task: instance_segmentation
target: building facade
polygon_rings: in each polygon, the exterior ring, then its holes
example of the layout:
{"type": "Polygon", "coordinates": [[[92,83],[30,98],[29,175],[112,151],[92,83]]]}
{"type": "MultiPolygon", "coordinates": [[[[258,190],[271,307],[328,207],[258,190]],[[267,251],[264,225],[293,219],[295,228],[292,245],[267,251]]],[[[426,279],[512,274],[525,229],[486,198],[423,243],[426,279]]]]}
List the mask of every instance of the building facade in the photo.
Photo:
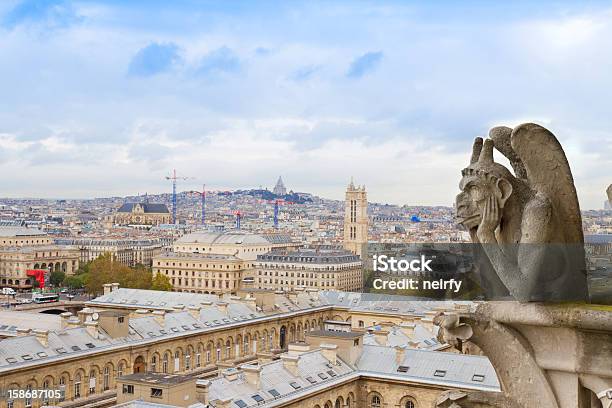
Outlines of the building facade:
{"type": "Polygon", "coordinates": [[[352,180],[347,188],[345,196],[345,210],[343,240],[344,248],[360,256],[364,257],[366,252],[366,248],[368,240],[368,233],[367,194],[364,186],[355,186],[352,180]]]}
{"type": "Polygon", "coordinates": [[[76,247],[55,245],[51,237],[39,230],[22,227],[0,227],[0,285],[20,289],[29,289],[33,287],[33,278],[27,275],[27,270],[45,270],[50,272],[59,271],[63,272],[67,275],[72,275],[78,269],[79,261],[79,252],[76,247]]]}
{"type": "MultiPolygon", "coordinates": [[[[256,234],[244,231],[230,230],[232,231],[212,232],[206,231],[187,234],[175,241],[173,248],[174,252],[233,255],[246,261],[254,261],[258,255],[264,254],[274,249],[287,249],[296,248],[300,245],[293,243],[289,236],[282,234],[256,234]]],[[[248,262],[246,267],[252,267],[252,262],[248,262]]]]}
{"type": "Polygon", "coordinates": [[[175,291],[208,294],[236,293],[247,268],[247,262],[233,255],[201,253],[173,252],[166,252],[153,258],[152,269],[154,277],[158,272],[169,277],[175,291]]]}
{"type": "Polygon", "coordinates": [[[259,289],[280,290],[288,292],[298,289],[312,289],[350,291],[360,291],[363,287],[363,264],[359,256],[345,250],[333,249],[301,249],[293,251],[274,251],[258,256],[254,266],[251,279],[245,279],[245,285],[259,289]]]}
{"type": "Polygon", "coordinates": [[[131,239],[119,238],[115,239],[109,238],[63,238],[54,240],[57,244],[62,246],[67,245],[78,249],[80,261],[84,263],[92,261],[104,254],[109,254],[117,261],[128,266],[135,266],[139,264],[147,266],[152,266],[154,258],[162,253],[163,246],[160,240],[156,238],[149,238],[131,239]]]}
{"type": "Polygon", "coordinates": [[[172,222],[172,216],[165,204],[143,203],[124,203],[117,211],[112,218],[113,223],[117,225],[154,226],[162,224],[168,224],[172,222]]]}

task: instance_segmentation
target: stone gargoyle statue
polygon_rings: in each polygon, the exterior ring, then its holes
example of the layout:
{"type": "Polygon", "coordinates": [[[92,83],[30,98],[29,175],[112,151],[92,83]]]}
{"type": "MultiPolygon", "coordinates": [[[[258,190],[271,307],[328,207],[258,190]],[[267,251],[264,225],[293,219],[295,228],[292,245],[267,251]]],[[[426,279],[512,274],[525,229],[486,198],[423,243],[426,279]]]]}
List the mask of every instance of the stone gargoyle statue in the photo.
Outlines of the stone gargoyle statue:
{"type": "Polygon", "coordinates": [[[488,139],[476,138],[470,163],[463,171],[460,186],[461,191],[456,198],[456,214],[458,221],[469,231],[473,242],[481,246],[498,282],[513,298],[520,301],[566,301],[587,300],[588,296],[581,216],[576,192],[569,164],[560,143],[550,131],[536,124],[526,123],[513,128],[499,127],[491,128],[488,139]],[[493,157],[494,147],[510,161],[514,174],[501,164],[495,162],[493,157]]]}

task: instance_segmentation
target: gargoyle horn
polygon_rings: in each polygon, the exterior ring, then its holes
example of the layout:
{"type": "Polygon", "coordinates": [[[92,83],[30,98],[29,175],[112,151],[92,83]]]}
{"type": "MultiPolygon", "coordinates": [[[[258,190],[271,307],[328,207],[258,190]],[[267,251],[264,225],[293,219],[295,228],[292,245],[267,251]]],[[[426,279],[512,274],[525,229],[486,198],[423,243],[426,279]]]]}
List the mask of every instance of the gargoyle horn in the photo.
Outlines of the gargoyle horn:
{"type": "Polygon", "coordinates": [[[483,143],[483,139],[479,137],[477,137],[474,142],[473,147],[472,156],[471,154],[470,164],[473,164],[477,162],[479,158],[482,149],[483,143]]]}
{"type": "Polygon", "coordinates": [[[478,159],[478,163],[484,165],[488,164],[493,163],[493,149],[494,145],[493,140],[487,138],[484,142],[483,146],[478,159]]]}

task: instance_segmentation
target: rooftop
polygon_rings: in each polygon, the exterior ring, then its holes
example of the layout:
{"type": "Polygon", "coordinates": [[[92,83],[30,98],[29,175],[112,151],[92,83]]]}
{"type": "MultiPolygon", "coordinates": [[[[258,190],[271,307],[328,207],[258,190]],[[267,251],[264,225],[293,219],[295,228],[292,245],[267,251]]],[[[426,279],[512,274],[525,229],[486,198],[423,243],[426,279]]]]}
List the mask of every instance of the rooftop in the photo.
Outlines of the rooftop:
{"type": "Polygon", "coordinates": [[[116,211],[118,212],[129,213],[133,211],[134,207],[138,205],[143,208],[144,213],[153,213],[157,214],[161,213],[165,214],[169,214],[169,210],[165,204],[147,203],[125,203],[116,211]]]}
{"type": "Polygon", "coordinates": [[[195,381],[194,377],[187,375],[172,374],[152,372],[146,373],[138,373],[127,375],[121,376],[118,380],[125,382],[141,382],[153,384],[160,384],[167,385],[178,384],[190,381],[195,381]]]}
{"type": "Polygon", "coordinates": [[[263,262],[274,262],[299,263],[328,264],[332,264],[354,262],[360,262],[360,257],[348,251],[336,249],[301,249],[294,251],[273,251],[257,256],[257,260],[263,262]]]}
{"type": "Polygon", "coordinates": [[[38,229],[30,228],[19,226],[0,226],[0,237],[12,237],[10,238],[18,237],[39,236],[43,236],[47,234],[45,232],[38,229]]]}

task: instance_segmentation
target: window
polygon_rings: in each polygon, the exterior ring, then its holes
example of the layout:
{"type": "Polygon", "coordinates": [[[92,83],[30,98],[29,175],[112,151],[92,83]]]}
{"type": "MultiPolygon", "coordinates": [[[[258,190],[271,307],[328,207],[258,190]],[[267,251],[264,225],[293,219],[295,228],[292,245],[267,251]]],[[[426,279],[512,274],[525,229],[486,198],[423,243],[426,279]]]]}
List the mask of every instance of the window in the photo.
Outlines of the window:
{"type": "Polygon", "coordinates": [[[151,360],[151,370],[152,372],[156,372],[157,359],[158,358],[154,355],[151,360]]]}
{"type": "Polygon", "coordinates": [[[472,381],[479,382],[483,382],[485,378],[485,376],[480,374],[474,374],[472,378],[472,381]]]}
{"type": "Polygon", "coordinates": [[[103,378],[103,389],[104,391],[109,390],[110,384],[110,369],[107,365],[104,369],[103,378]]]}
{"type": "Polygon", "coordinates": [[[233,402],[240,408],[244,408],[247,407],[247,404],[242,400],[237,400],[233,402]]]}
{"type": "Polygon", "coordinates": [[[32,387],[33,386],[29,385],[26,388],[26,396],[30,396],[25,398],[25,406],[27,407],[31,407],[32,405],[32,400],[31,395],[32,387]]]}
{"type": "Polygon", "coordinates": [[[60,395],[59,402],[61,402],[65,400],[65,387],[66,381],[65,377],[60,377],[59,381],[58,383],[61,394],[60,395]]]}
{"type": "MultiPolygon", "coordinates": [[[[44,394],[43,399],[43,405],[49,405],[49,401],[48,394],[44,394]]],[[[49,381],[47,380],[46,379],[43,383],[43,389],[48,390],[49,388],[49,381]]]]}
{"type": "Polygon", "coordinates": [[[275,396],[275,398],[280,396],[280,393],[275,389],[271,389],[267,391],[273,396],[274,398],[275,396]]]}
{"type": "Polygon", "coordinates": [[[129,384],[123,384],[122,394],[134,394],[134,386],[129,384]]]}
{"type": "Polygon", "coordinates": [[[124,323],[124,319],[126,319],[122,316],[120,317],[118,317],[118,323],[124,323]]]}
{"type": "Polygon", "coordinates": [[[168,373],[168,354],[165,354],[163,359],[162,366],[162,372],[164,373],[168,373]]]}
{"type": "Polygon", "coordinates": [[[78,374],[75,376],[74,389],[74,398],[80,398],[81,394],[81,376],[82,375],[78,374]]]}
{"type": "Polygon", "coordinates": [[[124,366],[123,362],[120,362],[118,365],[118,370],[117,368],[118,376],[123,376],[124,366]]]}
{"type": "Polygon", "coordinates": [[[89,394],[95,394],[96,390],[96,374],[94,370],[91,370],[89,376],[89,394]]]}
{"type": "Polygon", "coordinates": [[[312,384],[316,384],[317,381],[313,378],[314,377],[309,376],[305,378],[307,379],[306,380],[310,382],[312,384]]]}
{"type": "Polygon", "coordinates": [[[436,377],[445,377],[446,373],[446,370],[435,370],[434,375],[436,377]]]}
{"type": "Polygon", "coordinates": [[[377,395],[373,395],[371,399],[370,408],[380,408],[381,406],[381,400],[379,396],[377,395]]]}
{"type": "Polygon", "coordinates": [[[296,390],[301,388],[301,385],[296,382],[290,382],[290,384],[295,390],[296,388],[296,390]]]}
{"type": "Polygon", "coordinates": [[[258,394],[254,394],[253,396],[252,394],[252,399],[256,401],[258,403],[262,402],[265,400],[258,394]]]}
{"type": "Polygon", "coordinates": [[[408,372],[409,368],[408,366],[404,366],[400,365],[397,369],[397,372],[405,373],[408,372]]]}
{"type": "Polygon", "coordinates": [[[407,402],[406,400],[405,408],[415,408],[415,405],[413,401],[409,400],[407,402]]]}
{"type": "Polygon", "coordinates": [[[162,398],[163,390],[159,388],[151,388],[151,397],[154,398],[162,398]]]}
{"type": "Polygon", "coordinates": [[[174,359],[174,372],[176,372],[180,371],[180,353],[178,350],[175,352],[174,359]]]}

